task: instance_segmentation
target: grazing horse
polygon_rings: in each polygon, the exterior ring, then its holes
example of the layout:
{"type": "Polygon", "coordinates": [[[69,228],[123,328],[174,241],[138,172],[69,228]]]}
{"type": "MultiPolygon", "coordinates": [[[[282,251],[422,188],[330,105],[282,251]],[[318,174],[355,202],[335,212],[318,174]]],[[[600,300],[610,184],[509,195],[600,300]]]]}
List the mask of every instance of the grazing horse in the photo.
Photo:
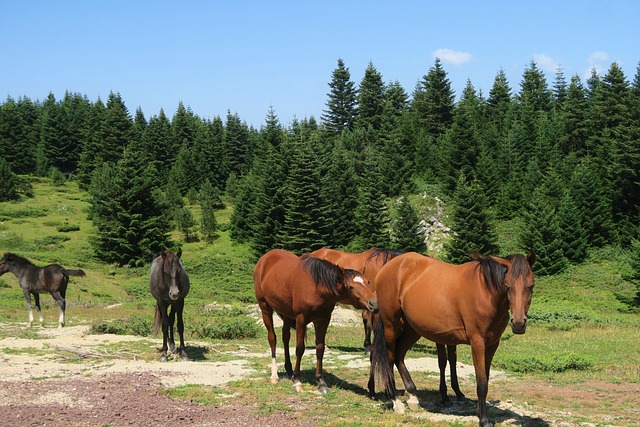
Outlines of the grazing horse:
{"type": "Polygon", "coordinates": [[[378,309],[377,301],[373,292],[369,289],[367,281],[359,271],[344,269],[328,261],[305,254],[299,257],[292,253],[281,249],[274,249],[263,255],[256,264],[253,274],[256,298],[262,313],[262,318],[267,330],[272,360],[270,381],[274,383],[278,382],[276,359],[276,338],[273,321],[273,312],[277,314],[283,319],[282,338],[284,348],[286,373],[292,378],[295,391],[302,391],[300,366],[305,347],[305,336],[307,324],[313,323],[316,337],[316,369],[315,378],[320,392],[324,393],[328,392],[328,387],[323,378],[322,361],[325,349],[325,337],[333,309],[338,302],[374,312],[378,309]],[[289,347],[290,333],[294,327],[296,332],[296,368],[292,370],[289,347]]]}
{"type": "MultiPolygon", "coordinates": [[[[361,272],[369,282],[371,288],[375,293],[375,277],[382,266],[388,261],[404,252],[395,250],[379,248],[374,247],[366,251],[358,253],[353,253],[327,248],[321,248],[309,254],[315,257],[324,259],[343,268],[356,270],[361,272]]],[[[363,345],[365,349],[365,354],[370,354],[371,348],[372,320],[372,313],[368,310],[362,310],[362,316],[365,336],[363,345]]]]}
{"type": "Polygon", "coordinates": [[[12,253],[5,253],[3,257],[0,261],[0,276],[9,271],[17,277],[25,299],[29,316],[29,326],[31,328],[34,320],[32,308],[31,295],[33,295],[39,316],[41,326],[44,326],[44,321],[41,310],[39,294],[49,292],[55,300],[60,308],[59,321],[59,327],[65,326],[65,317],[66,303],[65,299],[69,276],[85,276],[84,270],[69,270],[57,264],[51,264],[44,267],[38,267],[25,258],[12,253]]]}
{"type": "Polygon", "coordinates": [[[153,260],[150,273],[150,291],[157,301],[154,322],[154,334],[162,327],[163,337],[163,343],[160,361],[167,361],[167,349],[172,354],[180,354],[182,360],[188,360],[184,339],[184,328],[183,317],[184,299],[188,295],[190,288],[189,278],[181,260],[182,252],[180,248],[176,254],[168,250],[163,251],[160,255],[153,260]],[[180,345],[176,350],[174,335],[174,322],[177,313],[177,328],[180,340],[180,345]],[[167,312],[170,305],[171,311],[167,312]]]}
{"type": "Polygon", "coordinates": [[[483,427],[492,426],[486,413],[486,400],[491,362],[500,342],[500,338],[510,321],[513,333],[520,334],[525,332],[527,324],[526,316],[531,302],[534,280],[531,268],[536,257],[531,251],[528,256],[513,255],[506,258],[478,257],[474,260],[460,265],[454,265],[415,253],[410,253],[396,257],[383,267],[376,278],[379,304],[379,320],[375,329],[370,382],[371,387],[374,375],[381,379],[387,395],[392,399],[396,412],[404,412],[404,406],[397,396],[393,368],[394,363],[404,383],[410,407],[415,408],[419,406],[415,387],[404,361],[407,351],[422,337],[444,345],[470,344],[477,382],[478,410],[479,423],[483,427]]]}

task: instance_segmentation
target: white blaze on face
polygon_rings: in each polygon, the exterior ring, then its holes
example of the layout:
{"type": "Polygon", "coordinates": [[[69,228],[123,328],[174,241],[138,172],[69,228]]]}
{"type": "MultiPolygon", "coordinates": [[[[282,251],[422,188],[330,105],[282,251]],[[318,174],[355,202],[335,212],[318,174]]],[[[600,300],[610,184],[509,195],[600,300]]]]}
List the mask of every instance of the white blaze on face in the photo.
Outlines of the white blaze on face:
{"type": "Polygon", "coordinates": [[[354,277],[353,281],[356,282],[361,283],[359,284],[365,285],[364,279],[362,277],[358,276],[354,277]]]}

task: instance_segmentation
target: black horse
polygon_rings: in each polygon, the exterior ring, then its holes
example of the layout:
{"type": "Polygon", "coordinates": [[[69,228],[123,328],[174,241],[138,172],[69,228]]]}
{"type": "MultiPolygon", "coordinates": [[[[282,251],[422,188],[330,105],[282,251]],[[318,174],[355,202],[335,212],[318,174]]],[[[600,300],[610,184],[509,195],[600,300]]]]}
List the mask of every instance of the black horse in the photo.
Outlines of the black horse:
{"type": "Polygon", "coordinates": [[[168,250],[164,251],[152,261],[150,275],[150,291],[157,301],[154,324],[154,334],[162,325],[163,339],[163,345],[160,361],[167,361],[167,349],[172,354],[180,354],[183,360],[188,360],[183,336],[184,332],[183,314],[184,300],[190,290],[190,282],[181,260],[182,252],[180,248],[176,254],[168,250]],[[180,339],[180,346],[176,351],[174,336],[174,322],[177,313],[177,328],[180,339]],[[170,305],[171,311],[167,312],[170,305]]]}
{"type": "Polygon", "coordinates": [[[44,321],[41,310],[39,294],[49,292],[58,304],[60,309],[59,320],[59,327],[65,326],[65,315],[66,303],[65,299],[69,276],[85,276],[84,270],[72,270],[66,269],[58,264],[51,264],[44,267],[38,267],[24,257],[11,253],[5,253],[3,257],[0,261],[0,276],[9,271],[17,277],[26,301],[27,308],[29,316],[29,327],[31,327],[34,321],[32,308],[31,295],[33,295],[39,316],[41,326],[44,326],[44,321]]]}

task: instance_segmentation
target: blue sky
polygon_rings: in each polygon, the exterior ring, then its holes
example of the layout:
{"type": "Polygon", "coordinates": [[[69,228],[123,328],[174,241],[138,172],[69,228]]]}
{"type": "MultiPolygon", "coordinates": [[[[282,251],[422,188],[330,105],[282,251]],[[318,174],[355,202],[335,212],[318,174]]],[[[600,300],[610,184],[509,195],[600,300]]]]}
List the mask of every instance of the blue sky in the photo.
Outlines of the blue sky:
{"type": "Polygon", "coordinates": [[[172,118],[180,100],[201,118],[225,117],[229,110],[248,123],[260,128],[271,105],[285,127],[295,118],[321,117],[326,105],[329,81],[340,57],[351,72],[351,80],[359,84],[370,61],[382,75],[384,82],[398,81],[409,94],[439,56],[458,96],[468,80],[487,96],[498,70],[504,69],[514,92],[519,90],[523,71],[533,59],[545,73],[551,86],[558,66],[562,66],[567,82],[572,75],[588,76],[593,66],[603,75],[614,61],[619,64],[630,82],[635,76],[640,59],[640,0],[578,1],[494,1],[490,0],[408,1],[283,1],[234,1],[60,0],[0,0],[0,99],[25,97],[41,101],[51,92],[60,100],[67,90],[105,101],[110,91],[119,92],[132,115],[139,106],[148,118],[159,113],[161,107],[172,118]]]}

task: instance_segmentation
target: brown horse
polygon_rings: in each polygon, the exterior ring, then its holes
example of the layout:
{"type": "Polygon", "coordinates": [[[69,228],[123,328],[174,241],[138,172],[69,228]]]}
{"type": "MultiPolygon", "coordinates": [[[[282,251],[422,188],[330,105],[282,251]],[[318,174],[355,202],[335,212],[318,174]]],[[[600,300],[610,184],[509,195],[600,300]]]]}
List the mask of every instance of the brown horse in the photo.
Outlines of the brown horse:
{"type": "Polygon", "coordinates": [[[184,299],[188,295],[190,288],[189,278],[181,259],[182,252],[180,248],[176,254],[168,250],[164,251],[152,261],[150,273],[150,291],[156,300],[156,306],[154,322],[154,333],[158,332],[161,326],[163,334],[163,343],[160,360],[167,361],[167,351],[172,354],[179,354],[184,361],[188,360],[184,338],[184,326],[183,319],[184,299]],[[174,335],[174,324],[177,313],[177,329],[181,345],[176,349],[174,335]]]}
{"type": "MultiPolygon", "coordinates": [[[[361,253],[352,253],[326,248],[318,249],[310,254],[314,256],[325,259],[344,268],[354,269],[362,272],[369,281],[372,290],[376,292],[376,277],[380,269],[391,259],[404,253],[403,251],[375,247],[361,253]]],[[[445,374],[448,360],[450,368],[451,385],[459,402],[466,399],[459,386],[456,367],[457,361],[457,353],[455,345],[446,346],[442,344],[436,344],[438,355],[438,362],[440,373],[440,389],[443,406],[451,406],[451,402],[448,396],[445,374]]],[[[364,343],[365,353],[369,355],[371,351],[371,339],[373,320],[374,315],[368,310],[363,310],[362,314],[365,336],[364,343]]],[[[371,397],[375,396],[374,385],[370,383],[369,388],[371,397]]]]}
{"type": "Polygon", "coordinates": [[[32,308],[31,295],[33,295],[39,316],[41,326],[44,326],[44,321],[41,310],[39,294],[47,292],[54,298],[60,308],[59,321],[59,327],[65,326],[66,292],[69,276],[85,276],[84,270],[69,270],[57,264],[52,264],[42,267],[38,267],[25,258],[11,253],[5,253],[3,257],[0,261],[0,276],[9,271],[17,277],[25,299],[29,316],[29,327],[31,327],[34,321],[32,308]]]}
{"type": "MultiPolygon", "coordinates": [[[[359,271],[363,274],[368,281],[371,288],[375,293],[375,277],[382,266],[392,258],[405,252],[395,250],[379,248],[374,247],[366,251],[358,253],[352,253],[326,248],[321,248],[309,254],[315,257],[324,259],[343,268],[351,269],[359,271]]],[[[363,345],[365,349],[366,355],[370,354],[371,348],[372,320],[372,313],[368,310],[363,310],[362,314],[365,336],[363,345]]]]}
{"type": "Polygon", "coordinates": [[[415,253],[409,253],[395,258],[383,267],[376,278],[380,312],[374,337],[370,384],[372,386],[374,373],[381,379],[387,394],[393,401],[396,412],[404,412],[404,404],[398,399],[393,372],[393,364],[397,367],[406,389],[410,407],[419,407],[416,388],[403,360],[407,352],[422,336],[439,344],[452,345],[467,344],[471,345],[477,383],[478,417],[482,427],[492,426],[487,417],[486,400],[491,362],[500,342],[500,338],[509,322],[509,310],[512,314],[511,321],[512,331],[516,334],[525,333],[527,323],[527,312],[530,306],[534,283],[534,278],[531,269],[535,256],[531,251],[526,259],[523,255],[513,255],[506,258],[482,257],[461,265],[454,265],[415,253]]]}
{"type": "Polygon", "coordinates": [[[255,266],[253,275],[256,298],[262,313],[262,318],[267,330],[272,359],[271,372],[271,383],[278,383],[276,359],[276,338],[273,321],[274,311],[283,319],[282,338],[284,348],[286,373],[292,378],[295,391],[302,391],[300,365],[305,348],[304,339],[307,325],[312,322],[314,326],[316,338],[316,381],[321,392],[326,393],[328,388],[323,378],[322,361],[325,348],[325,336],[334,307],[338,302],[352,305],[357,308],[365,308],[376,313],[378,306],[377,301],[366,280],[359,271],[342,268],[325,260],[306,255],[299,257],[292,253],[281,249],[274,249],[262,256],[255,266]],[[296,332],[296,366],[292,371],[289,347],[290,331],[293,327],[296,332]]]}

